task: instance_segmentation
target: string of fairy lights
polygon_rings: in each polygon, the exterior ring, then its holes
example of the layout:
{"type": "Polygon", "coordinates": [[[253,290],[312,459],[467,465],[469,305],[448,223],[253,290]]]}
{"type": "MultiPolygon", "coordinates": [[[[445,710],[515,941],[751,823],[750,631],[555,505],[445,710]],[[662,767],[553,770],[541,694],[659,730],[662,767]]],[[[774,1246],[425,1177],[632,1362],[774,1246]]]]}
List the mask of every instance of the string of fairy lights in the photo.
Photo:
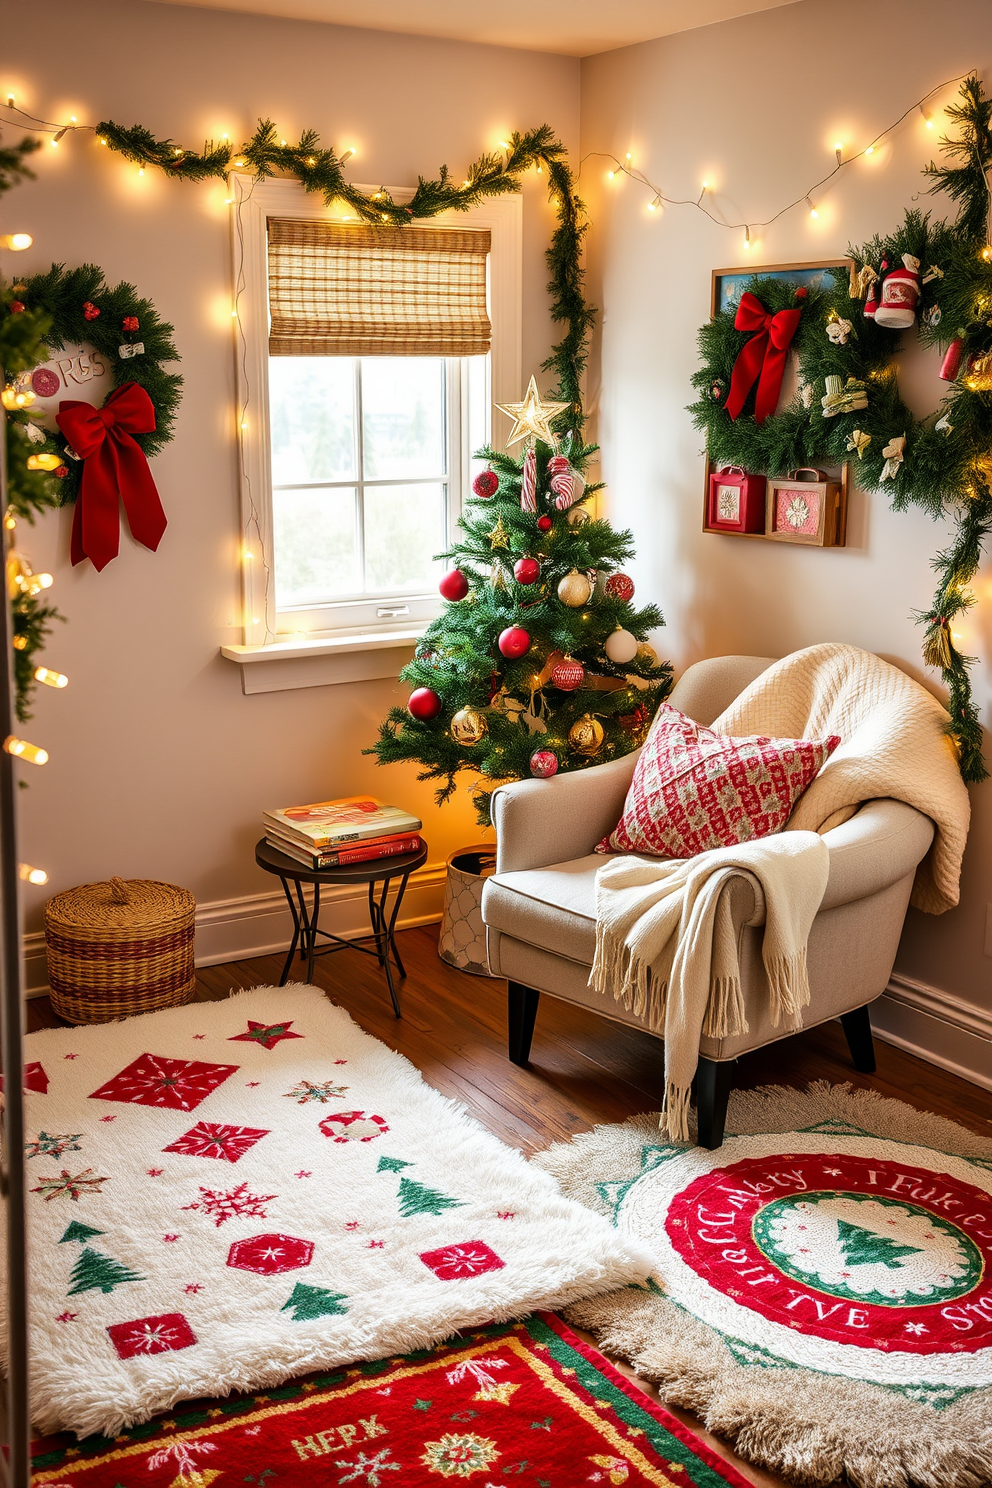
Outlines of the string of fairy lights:
{"type": "MultiPolygon", "coordinates": [[[[718,228],[743,233],[743,250],[755,247],[754,233],[771,226],[794,209],[805,207],[814,222],[831,183],[857,161],[870,159],[907,119],[918,111],[928,132],[937,127],[932,100],[970,75],[971,70],[932,87],[862,147],[852,150],[839,138],[833,143],[835,165],[767,218],[726,221],[716,208],[717,189],[711,180],[703,179],[697,197],[669,196],[627,152],[623,159],[609,151],[590,151],[580,160],[578,174],[589,159],[608,161],[607,180],[625,177],[645,188],[650,195],[645,208],[651,214],[682,206],[699,212],[718,228]]],[[[268,605],[272,572],[264,538],[265,526],[254,492],[243,449],[249,414],[248,342],[241,316],[240,302],[245,290],[243,254],[239,254],[241,265],[234,288],[231,312],[242,377],[235,413],[235,428],[247,498],[247,513],[242,531],[241,561],[247,578],[255,565],[257,549],[263,570],[262,599],[268,641],[268,605]]],[[[75,114],[60,122],[41,118],[19,106],[14,93],[9,91],[0,103],[0,124],[15,124],[31,133],[50,136],[50,148],[59,149],[67,136],[91,133],[105,146],[94,125],[81,123],[75,114]]],[[[8,591],[13,598],[19,591],[35,594],[52,583],[51,574],[34,575],[23,556],[11,549],[7,562],[8,591]]],[[[232,158],[227,178],[229,190],[224,204],[233,208],[234,233],[243,247],[242,208],[253,192],[236,173],[247,168],[244,158],[232,158]]],[[[10,736],[2,746],[13,756],[38,766],[47,763],[47,751],[21,738],[10,736]]],[[[29,249],[34,239],[26,232],[0,234],[0,249],[17,252],[29,249]]],[[[57,689],[67,686],[67,676],[41,666],[34,671],[34,680],[57,689]]],[[[38,885],[47,882],[47,874],[26,864],[20,867],[21,878],[38,885]]],[[[987,257],[992,257],[992,182],[984,172],[989,194],[987,257]]],[[[252,592],[245,615],[256,627],[262,619],[253,613],[257,601],[252,592]]],[[[10,510],[3,517],[3,527],[11,534],[17,525],[10,510]]],[[[357,153],[351,147],[339,157],[342,165],[357,153]]],[[[144,164],[135,167],[137,177],[146,175],[144,164]]],[[[176,146],[176,157],[186,153],[176,146]]]]}

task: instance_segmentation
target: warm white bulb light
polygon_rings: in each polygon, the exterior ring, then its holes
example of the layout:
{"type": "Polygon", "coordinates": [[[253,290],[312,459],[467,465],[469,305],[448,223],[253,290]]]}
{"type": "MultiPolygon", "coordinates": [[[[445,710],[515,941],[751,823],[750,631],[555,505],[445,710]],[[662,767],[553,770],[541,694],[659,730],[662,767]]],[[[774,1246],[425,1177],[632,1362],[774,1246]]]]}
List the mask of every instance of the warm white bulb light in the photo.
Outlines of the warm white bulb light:
{"type": "Polygon", "coordinates": [[[0,247],[15,251],[22,251],[32,247],[33,237],[27,233],[15,233],[0,236],[0,247]]]}
{"type": "Polygon", "coordinates": [[[35,680],[45,685],[59,689],[67,687],[69,679],[65,675],[40,665],[34,672],[35,680]]]}
{"type": "Polygon", "coordinates": [[[18,870],[20,879],[37,886],[47,884],[48,880],[48,875],[46,871],[42,869],[33,867],[31,865],[21,863],[18,870]]]}

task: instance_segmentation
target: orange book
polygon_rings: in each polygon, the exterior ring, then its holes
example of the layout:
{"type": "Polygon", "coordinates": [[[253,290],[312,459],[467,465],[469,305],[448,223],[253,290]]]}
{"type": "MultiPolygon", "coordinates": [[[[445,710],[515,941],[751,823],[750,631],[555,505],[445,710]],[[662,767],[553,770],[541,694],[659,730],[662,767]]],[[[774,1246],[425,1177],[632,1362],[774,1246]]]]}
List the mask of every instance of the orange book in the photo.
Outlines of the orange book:
{"type": "Polygon", "coordinates": [[[282,836],[315,853],[382,837],[413,834],[422,828],[421,820],[402,808],[390,805],[370,796],[355,796],[306,805],[268,810],[262,814],[266,830],[273,828],[282,836]]]}

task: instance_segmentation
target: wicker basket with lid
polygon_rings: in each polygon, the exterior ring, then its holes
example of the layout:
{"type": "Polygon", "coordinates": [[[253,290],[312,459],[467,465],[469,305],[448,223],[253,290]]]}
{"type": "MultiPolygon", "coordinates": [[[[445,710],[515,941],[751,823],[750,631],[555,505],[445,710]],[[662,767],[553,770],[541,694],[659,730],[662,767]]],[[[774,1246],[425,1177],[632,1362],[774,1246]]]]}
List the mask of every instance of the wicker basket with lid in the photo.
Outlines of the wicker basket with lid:
{"type": "Polygon", "coordinates": [[[46,949],[52,1006],[60,1016],[74,1023],[100,1022],[187,1003],[192,998],[195,982],[194,959],[194,897],[189,891],[171,884],[146,880],[123,880],[116,877],[107,882],[86,884],[54,895],[46,907],[46,949]]]}

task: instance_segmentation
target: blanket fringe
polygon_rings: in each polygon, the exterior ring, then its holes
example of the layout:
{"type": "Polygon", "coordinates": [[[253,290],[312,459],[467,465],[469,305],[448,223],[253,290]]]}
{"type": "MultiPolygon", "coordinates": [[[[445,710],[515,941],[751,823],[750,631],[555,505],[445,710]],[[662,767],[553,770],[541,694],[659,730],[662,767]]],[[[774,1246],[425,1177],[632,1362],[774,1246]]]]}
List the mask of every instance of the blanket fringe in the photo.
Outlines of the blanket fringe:
{"type": "Polygon", "coordinates": [[[596,953],[588,985],[601,994],[611,993],[616,1001],[635,1017],[644,1019],[650,1031],[664,1034],[667,982],[656,978],[650,965],[634,955],[625,943],[607,936],[605,924],[599,921],[596,928],[596,953]]]}
{"type": "Polygon", "coordinates": [[[773,958],[765,962],[765,970],[770,990],[769,1010],[773,1026],[779,1027],[784,1021],[788,1027],[796,1029],[802,1026],[802,1010],[811,1003],[807,969],[806,945],[791,956],[773,958]]]}
{"type": "Polygon", "coordinates": [[[736,976],[722,976],[713,978],[706,1013],[702,1027],[703,1036],[720,1038],[744,1034],[750,1031],[746,1017],[743,993],[740,978],[736,976]]]}
{"type": "Polygon", "coordinates": [[[669,1081],[666,1087],[665,1103],[659,1117],[659,1129],[673,1141],[689,1142],[690,1086],[680,1087],[669,1081]]]}

